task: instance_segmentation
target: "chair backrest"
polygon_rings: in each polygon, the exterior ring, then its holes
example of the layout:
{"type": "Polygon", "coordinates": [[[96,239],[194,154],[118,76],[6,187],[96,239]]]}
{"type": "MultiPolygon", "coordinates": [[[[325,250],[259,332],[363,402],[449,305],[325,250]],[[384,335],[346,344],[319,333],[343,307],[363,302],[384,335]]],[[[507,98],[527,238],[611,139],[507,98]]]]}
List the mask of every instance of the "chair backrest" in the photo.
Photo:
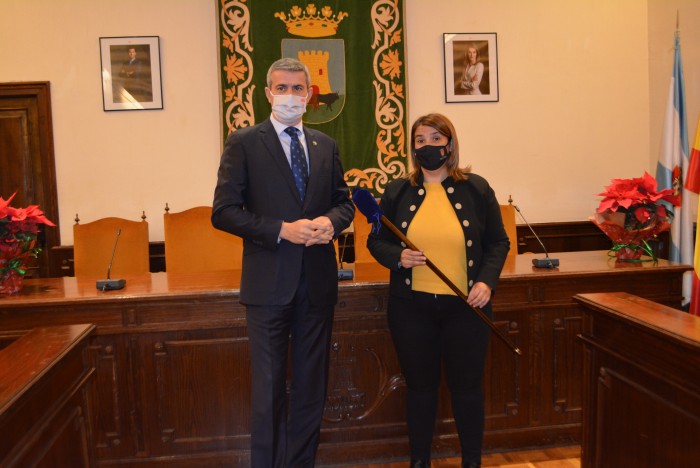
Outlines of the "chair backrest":
{"type": "Polygon", "coordinates": [[[367,217],[358,210],[356,210],[353,221],[354,237],[354,244],[355,262],[358,263],[377,262],[366,247],[368,237],[371,231],[372,226],[367,221],[367,217]]]}
{"type": "Polygon", "coordinates": [[[500,205],[501,215],[506,232],[510,241],[510,248],[508,255],[518,255],[518,246],[516,225],[515,218],[515,210],[513,204],[508,204],[506,205],[500,205]]]}
{"type": "Polygon", "coordinates": [[[243,242],[242,238],[219,230],[213,227],[211,221],[212,208],[208,206],[200,206],[176,213],[164,213],[165,262],[167,272],[188,272],[229,270],[242,268],[242,260],[243,242]]]}
{"type": "Polygon", "coordinates": [[[114,251],[114,256],[110,272],[112,279],[125,275],[149,273],[149,230],[147,221],[132,221],[115,217],[108,217],[84,224],[75,223],[73,227],[74,239],[74,272],[76,277],[88,277],[105,278],[114,251]],[[115,249],[115,243],[119,229],[121,232],[115,249]]]}

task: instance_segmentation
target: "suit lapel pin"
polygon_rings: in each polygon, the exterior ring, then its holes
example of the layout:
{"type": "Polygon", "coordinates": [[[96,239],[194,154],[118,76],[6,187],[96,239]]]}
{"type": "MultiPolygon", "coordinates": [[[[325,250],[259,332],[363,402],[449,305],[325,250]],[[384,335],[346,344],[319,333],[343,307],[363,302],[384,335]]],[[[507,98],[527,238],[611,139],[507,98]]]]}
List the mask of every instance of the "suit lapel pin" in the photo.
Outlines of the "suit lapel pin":
{"type": "Polygon", "coordinates": [[[316,140],[312,141],[312,145],[315,146],[317,146],[318,145],[316,141],[314,141],[316,140]]]}

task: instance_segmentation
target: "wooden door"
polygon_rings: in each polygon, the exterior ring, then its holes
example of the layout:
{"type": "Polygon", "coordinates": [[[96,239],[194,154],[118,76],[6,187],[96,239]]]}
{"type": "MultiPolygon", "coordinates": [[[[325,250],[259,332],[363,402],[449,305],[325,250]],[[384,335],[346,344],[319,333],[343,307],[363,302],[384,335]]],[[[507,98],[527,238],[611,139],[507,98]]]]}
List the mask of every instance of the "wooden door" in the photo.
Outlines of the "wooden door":
{"type": "Polygon", "coordinates": [[[17,83],[0,83],[0,194],[4,199],[16,193],[12,206],[23,207],[34,204],[39,205],[56,227],[43,227],[39,239],[43,249],[36,264],[28,272],[29,277],[49,277],[49,249],[60,244],[60,240],[52,126],[50,91],[49,82],[19,82],[17,83]]]}

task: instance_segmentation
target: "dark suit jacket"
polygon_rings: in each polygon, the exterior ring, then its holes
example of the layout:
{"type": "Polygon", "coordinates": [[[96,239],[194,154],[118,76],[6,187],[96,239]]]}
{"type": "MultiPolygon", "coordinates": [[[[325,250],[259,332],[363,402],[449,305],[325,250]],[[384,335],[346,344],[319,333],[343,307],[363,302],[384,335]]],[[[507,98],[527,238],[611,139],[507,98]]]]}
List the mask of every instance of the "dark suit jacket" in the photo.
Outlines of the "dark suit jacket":
{"type": "Polygon", "coordinates": [[[292,301],[303,269],[309,285],[309,299],[313,305],[331,305],[337,302],[337,267],[334,243],[307,247],[277,239],[283,222],[292,222],[302,218],[311,219],[324,215],[331,219],[336,235],[349,226],[354,216],[354,205],[350,199],[336,142],[321,132],[304,127],[305,136],[309,154],[309,180],[303,205],[294,182],[292,172],[272,123],[269,119],[255,126],[237,130],[228,137],[221,158],[213,204],[212,223],[216,228],[244,238],[244,244],[241,287],[241,303],[255,305],[285,305],[292,301]]]}
{"type": "MultiPolygon", "coordinates": [[[[456,181],[448,176],[442,183],[448,198],[461,224],[467,249],[467,273],[469,290],[477,282],[483,282],[493,289],[495,288],[508,253],[510,243],[502,222],[499,205],[493,190],[484,178],[471,172],[466,181],[456,181]]],[[[387,186],[380,205],[384,214],[403,234],[407,234],[408,228],[425,197],[422,174],[417,185],[413,186],[408,179],[397,179],[387,186]]],[[[406,298],[412,298],[412,269],[397,268],[402,250],[406,248],[388,229],[382,227],[378,233],[370,234],[367,245],[373,256],[383,265],[390,269],[390,294],[406,298]]],[[[482,310],[490,314],[491,302],[482,310]]]]}

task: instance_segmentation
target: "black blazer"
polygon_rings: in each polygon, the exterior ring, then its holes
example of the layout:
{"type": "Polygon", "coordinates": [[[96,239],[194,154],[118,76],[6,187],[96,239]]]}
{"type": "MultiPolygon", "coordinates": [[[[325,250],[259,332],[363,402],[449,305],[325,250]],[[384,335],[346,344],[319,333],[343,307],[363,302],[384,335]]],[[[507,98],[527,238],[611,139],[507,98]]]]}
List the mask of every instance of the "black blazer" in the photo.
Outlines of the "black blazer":
{"type": "Polygon", "coordinates": [[[354,205],[350,199],[336,142],[321,132],[304,127],[305,136],[309,154],[309,180],[303,205],[294,182],[292,172],[272,123],[269,119],[257,125],[237,130],[228,137],[221,158],[213,204],[212,223],[216,228],[244,238],[244,244],[240,298],[242,303],[254,305],[285,305],[292,301],[303,270],[309,285],[309,299],[313,305],[331,305],[337,303],[337,267],[334,243],[307,247],[277,239],[283,222],[292,222],[302,218],[311,219],[324,215],[331,219],[336,235],[348,227],[354,216],[354,205]]]}
{"type": "MultiPolygon", "coordinates": [[[[456,181],[449,176],[441,183],[463,229],[467,251],[467,262],[468,290],[477,282],[483,282],[493,289],[498,280],[508,252],[510,243],[504,228],[498,202],[492,189],[486,180],[476,174],[470,173],[466,181],[456,181]]],[[[378,233],[370,234],[367,244],[368,248],[377,261],[391,270],[390,277],[390,293],[402,297],[411,298],[412,269],[398,268],[401,251],[407,247],[386,228],[382,227],[378,233]]],[[[408,179],[398,179],[388,185],[381,200],[380,206],[386,217],[402,232],[406,234],[409,226],[425,197],[422,174],[417,186],[412,186],[408,179]]],[[[490,309],[490,302],[486,309],[490,309]]]]}

